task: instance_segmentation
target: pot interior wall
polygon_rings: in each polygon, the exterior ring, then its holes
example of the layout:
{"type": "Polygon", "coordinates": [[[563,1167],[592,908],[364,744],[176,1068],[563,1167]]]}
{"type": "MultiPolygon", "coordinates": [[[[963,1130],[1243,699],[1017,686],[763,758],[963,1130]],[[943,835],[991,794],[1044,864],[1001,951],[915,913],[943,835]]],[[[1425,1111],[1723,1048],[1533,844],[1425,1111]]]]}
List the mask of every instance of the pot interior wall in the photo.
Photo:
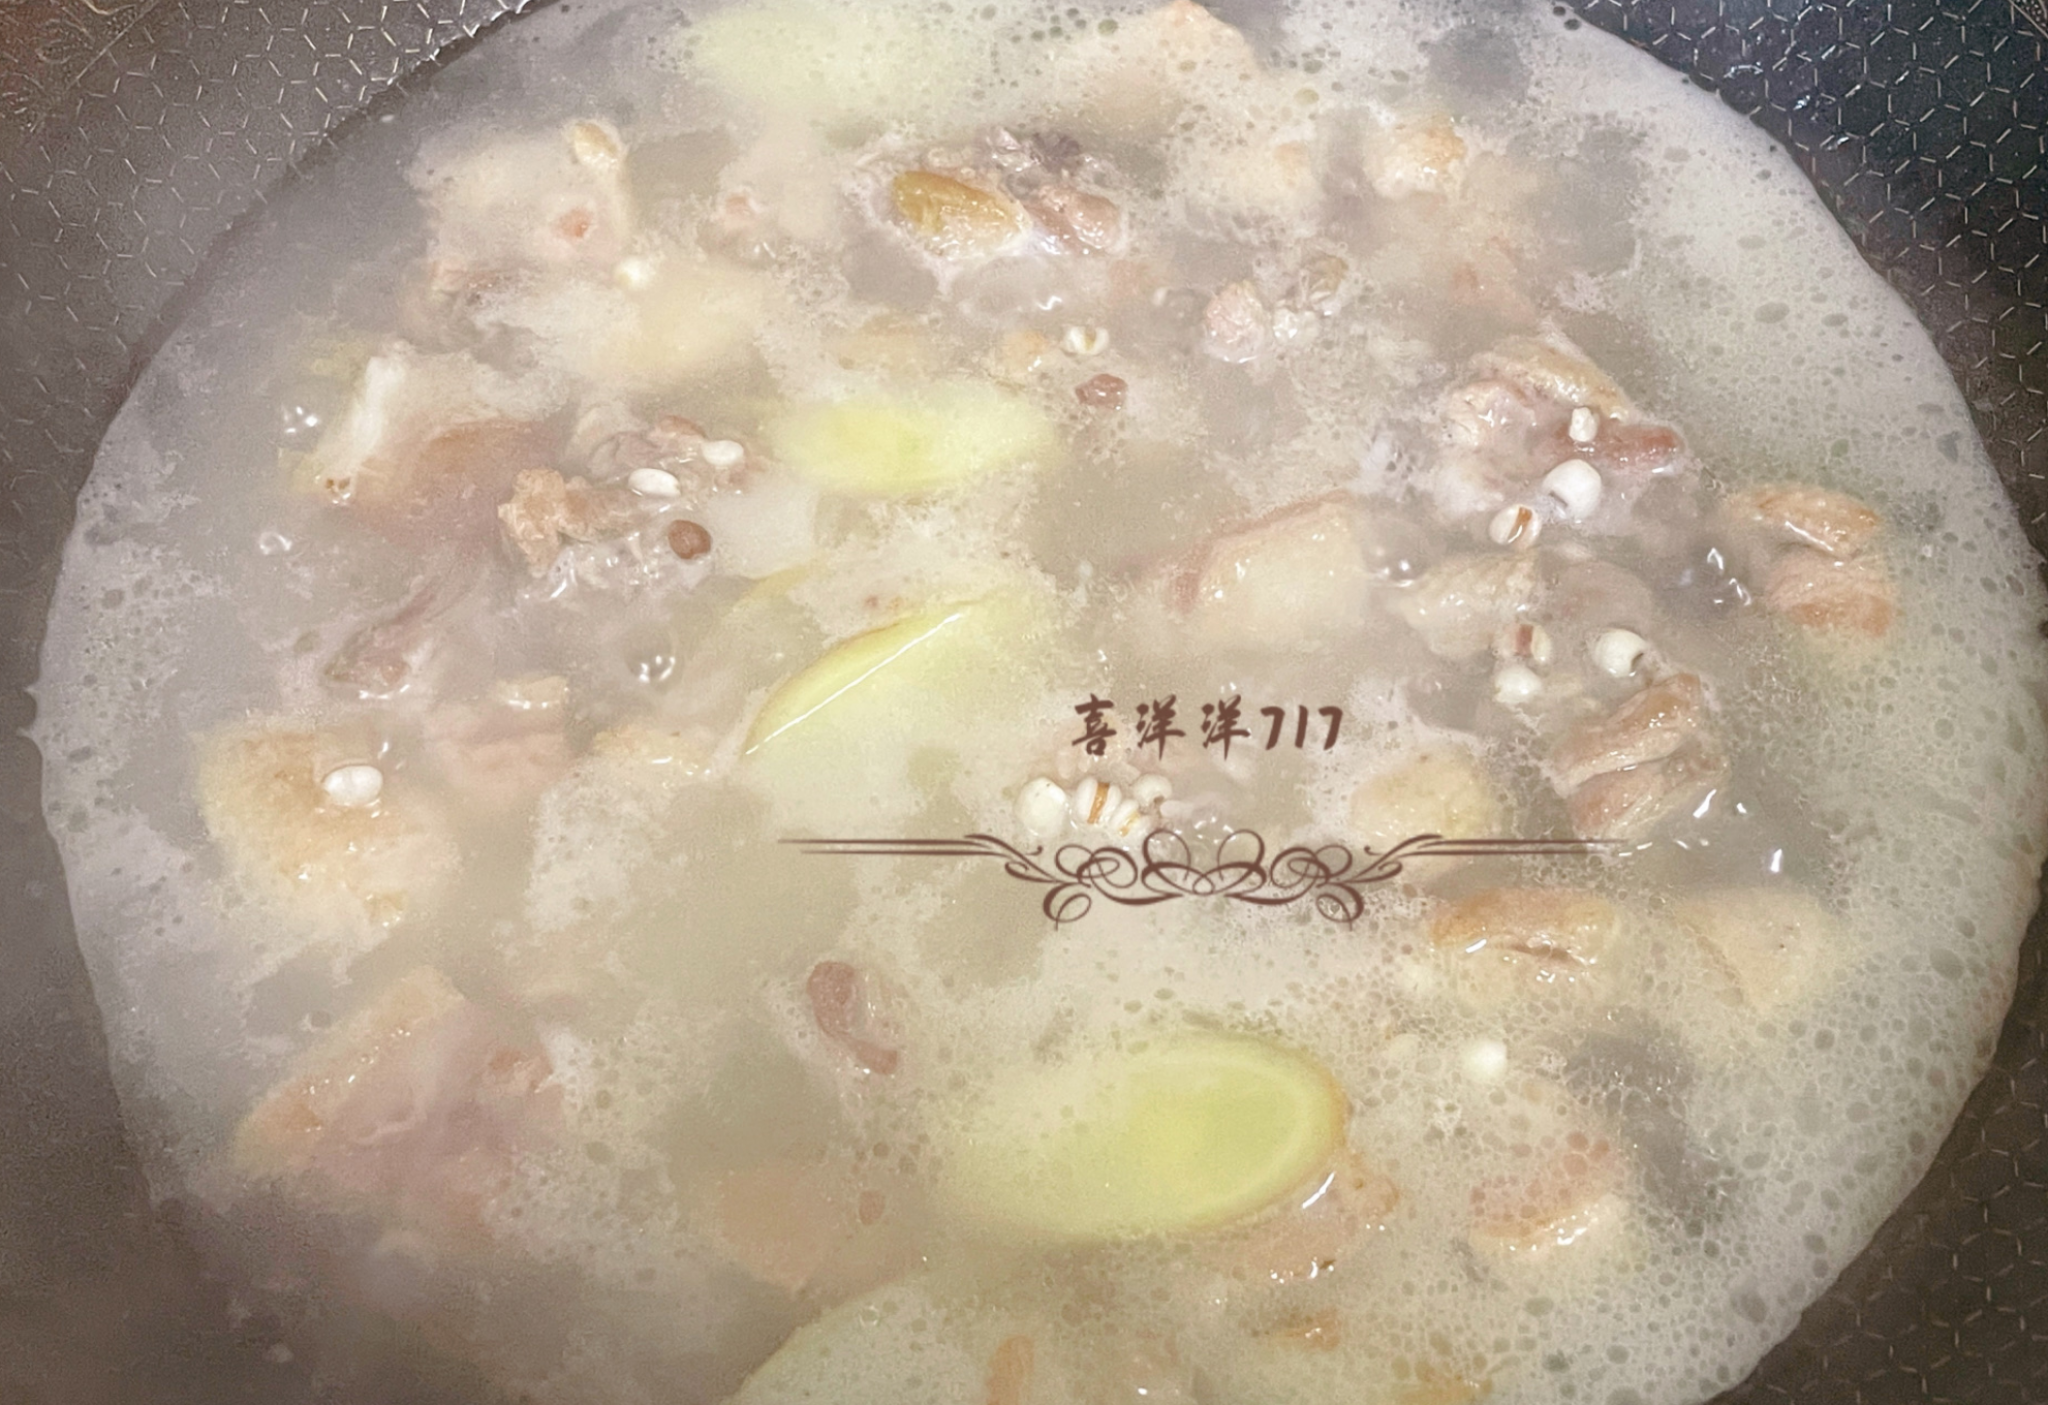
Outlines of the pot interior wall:
{"type": "MultiPolygon", "coordinates": [[[[264,195],[319,172],[322,145],[427,81],[437,61],[526,8],[516,0],[85,0],[18,0],[0,9],[0,1399],[29,1402],[468,1401],[482,1393],[465,1371],[393,1344],[375,1378],[327,1379],[280,1344],[281,1323],[241,1305],[232,1285],[210,1280],[186,1241],[176,1202],[152,1207],[118,1118],[94,1005],[73,941],[62,875],[40,811],[41,758],[24,737],[47,606],[76,496],[104,428],[219,243],[264,195]]],[[[1577,0],[1574,19],[1619,33],[1715,91],[1790,147],[1855,239],[1932,328],[2037,548],[2048,544],[2048,43],[2018,1],[1577,0]]],[[[1722,1400],[2027,1402],[2048,1399],[2048,1356],[2027,1314],[2048,1298],[2048,926],[2038,918],[2022,952],[2018,993],[1993,1065],[1925,1181],[1786,1343],[1722,1400]]],[[[1262,9],[1260,0],[1215,0],[1225,14],[1262,9]]]]}

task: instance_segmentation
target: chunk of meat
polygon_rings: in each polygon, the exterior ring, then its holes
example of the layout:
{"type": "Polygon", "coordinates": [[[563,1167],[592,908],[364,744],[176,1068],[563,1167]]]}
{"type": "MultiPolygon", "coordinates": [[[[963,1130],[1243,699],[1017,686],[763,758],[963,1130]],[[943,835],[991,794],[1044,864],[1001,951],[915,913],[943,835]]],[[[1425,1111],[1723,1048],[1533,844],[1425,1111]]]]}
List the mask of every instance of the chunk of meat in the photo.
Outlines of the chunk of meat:
{"type": "Polygon", "coordinates": [[[501,816],[522,813],[544,789],[566,774],[576,759],[564,732],[560,708],[532,708],[500,703],[450,703],[436,709],[426,720],[425,735],[428,751],[453,791],[470,806],[501,816]]]}
{"type": "Polygon", "coordinates": [[[699,226],[698,239],[702,248],[726,254],[742,264],[765,264],[787,241],[787,235],[768,207],[753,190],[743,188],[725,191],[699,226]]]}
{"type": "Polygon", "coordinates": [[[1225,286],[1210,298],[1203,315],[1203,349],[1209,355],[1226,363],[1241,364],[1254,360],[1271,345],[1273,337],[1272,315],[1253,284],[1242,280],[1225,286]]]}
{"type": "Polygon", "coordinates": [[[805,985],[814,1021],[824,1036],[845,1051],[863,1071],[883,1075],[894,1074],[900,1062],[900,1051],[879,1039],[881,1021],[869,998],[867,978],[856,968],[844,962],[826,960],[813,967],[805,985]]]}
{"type": "Polygon", "coordinates": [[[1733,522],[1756,530],[1779,543],[1808,547],[1838,560],[1856,556],[1873,543],[1884,524],[1880,516],[1861,501],[1847,495],[1803,484],[1773,484],[1732,493],[1723,504],[1723,513],[1733,522]]]}
{"type": "Polygon", "coordinates": [[[1681,926],[1692,934],[1730,977],[1745,1002],[1761,1011],[1798,1004],[1844,956],[1846,938],[1840,924],[1809,894],[1796,888],[1774,886],[1717,890],[1680,903],[1673,915],[1681,926]]]}
{"type": "Polygon", "coordinates": [[[1560,794],[1567,795],[1597,776],[1638,766],[1673,755],[1690,740],[1703,736],[1709,727],[1709,708],[1704,686],[1696,675],[1681,672],[1647,686],[1625,701],[1606,718],[1583,724],[1566,735],[1550,753],[1550,772],[1560,794]]]}
{"type": "Polygon", "coordinates": [[[330,503],[354,507],[386,525],[418,524],[439,541],[489,519],[480,509],[497,499],[520,471],[547,463],[550,457],[549,435],[534,421],[545,402],[464,354],[428,355],[400,342],[368,359],[348,408],[328,430],[300,470],[301,481],[330,503]]]}
{"type": "Polygon", "coordinates": [[[1346,1148],[1315,1182],[1277,1212],[1219,1241],[1211,1257],[1231,1274],[1258,1282],[1282,1284],[1317,1278],[1334,1270],[1358,1245],[1362,1237],[1383,1227],[1401,1199],[1398,1187],[1354,1150],[1346,1148]]]}
{"type": "Polygon", "coordinates": [[[482,528],[489,521],[486,509],[524,472],[542,471],[552,458],[549,435],[541,426],[509,420],[489,420],[455,426],[434,434],[418,451],[410,468],[407,506],[415,516],[427,518],[437,534],[445,536],[456,526],[482,528]]]}
{"type": "Polygon", "coordinates": [[[507,539],[521,552],[533,576],[544,576],[566,542],[595,542],[629,528],[638,516],[629,493],[611,486],[596,486],[581,478],[565,479],[552,469],[533,469],[520,472],[513,485],[511,498],[498,507],[497,513],[507,539]]]}
{"type": "Polygon", "coordinates": [[[1536,397],[1520,385],[1497,378],[1485,378],[1458,386],[1445,394],[1438,409],[1445,450],[1428,479],[1430,493],[1446,517],[1463,519],[1495,511],[1513,499],[1533,497],[1542,474],[1561,460],[1536,452],[1534,447],[1555,437],[1563,421],[1557,407],[1536,397]]]}
{"type": "Polygon", "coordinates": [[[1640,486],[1647,478],[1671,476],[1691,467],[1684,438],[1674,427],[1644,419],[1605,424],[1591,442],[1576,443],[1562,427],[1544,439],[1541,456],[1555,463],[1576,457],[1588,463],[1609,480],[1618,482],[1624,489],[1640,486]]]}
{"type": "Polygon", "coordinates": [[[1221,645],[1281,647],[1319,645],[1356,628],[1362,620],[1371,578],[1353,514],[1344,500],[1330,498],[1294,505],[1219,535],[1168,572],[1165,583],[1166,600],[1210,642],[1221,645]]]}
{"type": "Polygon", "coordinates": [[[1258,65],[1257,55],[1243,33],[1194,0],[1169,0],[1133,22],[1147,38],[1159,45],[1162,56],[1178,64],[1217,65],[1241,69],[1258,65]]]}
{"type": "Polygon", "coordinates": [[[364,759],[345,737],[279,721],[235,726],[209,737],[201,746],[198,774],[199,803],[208,830],[237,879],[252,892],[291,907],[311,930],[331,935],[336,924],[379,934],[429,903],[455,869],[460,857],[444,817],[416,792],[398,783],[387,784],[373,803],[353,807],[333,803],[321,786],[322,776],[339,764],[364,759]]]}
{"type": "Polygon", "coordinates": [[[1020,329],[1005,334],[986,358],[987,367],[997,380],[1010,384],[1026,384],[1055,359],[1058,351],[1056,343],[1040,332],[1028,329],[1020,329]]]}
{"type": "Polygon", "coordinates": [[[1544,621],[1555,635],[1566,637],[1578,631],[1596,641],[1611,628],[1622,628],[1638,632],[1646,638],[1662,635],[1662,615],[1655,590],[1646,582],[1620,565],[1595,557],[1578,560],[1565,559],[1552,562],[1543,605],[1544,621]]]}
{"type": "Polygon", "coordinates": [[[1607,717],[1580,725],[1561,739],[1550,755],[1549,770],[1554,789],[1566,800],[1576,834],[1590,838],[1633,838],[1646,833],[1670,814],[1696,807],[1726,780],[1727,762],[1711,726],[1705,689],[1695,674],[1675,674],[1643,688],[1607,717]]]}
{"type": "Polygon", "coordinates": [[[545,274],[555,270],[607,272],[629,251],[637,226],[632,198],[625,179],[625,143],[616,129],[601,120],[585,119],[568,123],[558,134],[510,138],[494,133],[464,151],[436,162],[419,182],[433,233],[428,257],[438,285],[450,290],[520,274],[545,274]]]}
{"type": "Polygon", "coordinates": [[[1562,1148],[1542,1158],[1533,1173],[1492,1177],[1470,1191],[1471,1221],[1467,1237],[1474,1247],[1496,1258],[1534,1260],[1571,1248],[1590,1238],[1602,1238],[1626,1214],[1626,1202],[1618,1192],[1621,1162],[1607,1140],[1583,1131],[1569,1133],[1562,1148]]]}
{"type": "Polygon", "coordinates": [[[1109,198],[1056,182],[1042,187],[1025,202],[1025,207],[1052,248],[1060,252],[1098,254],[1114,252],[1124,241],[1124,222],[1121,208],[1109,198]]]}
{"type": "Polygon", "coordinates": [[[783,310],[781,290],[766,274],[727,259],[672,251],[662,257],[625,259],[617,278],[560,278],[480,300],[473,318],[478,336],[511,338],[530,351],[539,385],[553,387],[580,383],[605,387],[609,393],[649,398],[672,392],[677,385],[740,362],[751,352],[756,331],[783,310]]]}
{"type": "Polygon", "coordinates": [[[1532,611],[1539,601],[1541,582],[1536,562],[1526,553],[1457,555],[1440,562],[1408,586],[1396,599],[1395,610],[1417,632],[1434,655],[1451,660],[1471,659],[1487,651],[1496,633],[1532,611]]]}
{"type": "Polygon", "coordinates": [[[1025,1335],[1012,1335],[1002,1340],[991,1354],[986,1380],[985,1405],[1024,1405],[1034,1375],[1035,1349],[1033,1339],[1025,1335]]]}
{"type": "Polygon", "coordinates": [[[1519,500],[1543,501],[1545,476],[1567,461],[1580,460],[1598,472],[1604,508],[1581,525],[1596,531],[1618,531],[1630,522],[1623,511],[1659,480],[1694,472],[1695,464],[1677,430],[1637,413],[1614,383],[1566,342],[1515,337],[1473,360],[1480,378],[1449,390],[1439,405],[1445,451],[1429,479],[1430,492],[1447,516],[1464,519],[1519,500]],[[1598,429],[1591,441],[1574,440],[1571,433],[1575,417],[1592,417],[1598,429]],[[1587,400],[1624,410],[1619,418],[1604,415],[1587,400]]]}
{"type": "Polygon", "coordinates": [[[1476,357],[1473,364],[1481,371],[1516,384],[1542,398],[1567,409],[1579,406],[1591,408],[1607,420],[1627,422],[1639,417],[1634,403],[1615,381],[1566,337],[1554,333],[1539,337],[1511,337],[1476,357]]]}
{"type": "Polygon", "coordinates": [[[1444,294],[1453,305],[1478,310],[1492,320],[1512,326],[1531,326],[1541,321],[1541,313],[1526,291],[1530,281],[1522,250],[1504,234],[1496,233],[1486,238],[1455,237],[1433,253],[1444,294]]]}
{"type": "Polygon", "coordinates": [[[1575,790],[1566,801],[1575,834],[1585,838],[1631,839],[1645,835],[1667,816],[1695,809],[1725,782],[1728,772],[1725,756],[1697,742],[1689,742],[1670,756],[1626,769],[1597,775],[1575,790]]]}
{"type": "Polygon", "coordinates": [[[1538,431],[1554,429],[1558,424],[1557,407],[1537,397],[1522,385],[1511,380],[1489,377],[1461,384],[1446,393],[1440,412],[1447,441],[1454,447],[1492,450],[1518,446],[1538,431]]]}
{"type": "Polygon", "coordinates": [[[990,161],[1008,176],[1013,184],[1035,189],[1049,181],[1072,174],[1082,165],[1084,153],[1079,140],[1063,132],[1041,131],[1022,135],[999,126],[985,134],[982,143],[990,161]]]}
{"type": "Polygon", "coordinates": [[[1324,316],[1333,315],[1343,307],[1350,268],[1346,259],[1331,253],[1317,253],[1305,259],[1296,280],[1296,296],[1301,305],[1324,316]]]}
{"type": "MultiPolygon", "coordinates": [[[[1454,839],[1487,838],[1502,834],[1506,807],[1503,795],[1476,756],[1463,746],[1449,745],[1424,749],[1367,779],[1353,794],[1350,809],[1352,840],[1383,852],[1414,836],[1431,833],[1454,839]]],[[[1448,868],[1453,861],[1431,860],[1448,868]]]]}
{"type": "Polygon", "coordinates": [[[891,183],[890,192],[895,211],[926,248],[946,259],[981,258],[1001,252],[1018,241],[1028,225],[1023,210],[1004,192],[935,171],[915,170],[899,173],[891,183]]]}
{"type": "Polygon", "coordinates": [[[751,456],[736,441],[713,439],[698,422],[677,414],[661,414],[651,425],[636,421],[620,424],[609,406],[598,406],[585,414],[572,438],[566,457],[575,462],[578,448],[593,480],[607,484],[628,480],[640,469],[659,469],[676,479],[678,501],[695,505],[714,492],[735,486],[751,474],[751,456]]]}
{"type": "Polygon", "coordinates": [[[1882,558],[1872,554],[1841,560],[1807,547],[1793,547],[1781,552],[1768,568],[1762,598],[1767,608],[1810,630],[1840,637],[1880,638],[1888,633],[1896,617],[1895,588],[1882,558]]]}
{"type": "Polygon", "coordinates": [[[1596,775],[1572,793],[1566,804],[1574,834],[1588,840],[1631,840],[1650,833],[1665,816],[1696,808],[1730,776],[1726,758],[1691,744],[1662,760],[1596,775]]]}
{"type": "Polygon", "coordinates": [[[1508,999],[1532,986],[1576,986],[1586,983],[1612,949],[1622,928],[1619,911],[1607,899],[1583,890],[1535,887],[1512,887],[1484,892],[1449,906],[1433,919],[1429,933],[1436,948],[1457,953],[1461,974],[1469,977],[1472,992],[1490,1004],[1508,999]]]}
{"type": "Polygon", "coordinates": [[[754,1277],[786,1293],[837,1300],[895,1276],[915,1259],[905,1217],[898,1208],[908,1191],[895,1178],[856,1166],[843,1156],[804,1160],[783,1156],[717,1176],[699,1202],[696,1225],[726,1257],[754,1277]]]}
{"type": "Polygon", "coordinates": [[[1467,146],[1448,119],[1440,118],[1392,125],[1376,134],[1368,146],[1367,175],[1376,193],[1394,200],[1412,194],[1453,195],[1462,187],[1467,161],[1467,146]]]}
{"type": "Polygon", "coordinates": [[[559,1112],[548,1059],[537,1045],[514,1034],[460,994],[437,969],[419,966],[311,1047],[246,1117],[234,1138],[234,1160],[243,1173],[258,1177],[305,1178],[311,1190],[369,1204],[400,1222],[438,1234],[476,1231],[490,1199],[507,1187],[518,1155],[552,1137],[559,1112]]]}
{"type": "Polygon", "coordinates": [[[1764,579],[1760,597],[1766,608],[1817,634],[1838,639],[1876,639],[1888,634],[1896,615],[1896,590],[1878,543],[1884,524],[1878,513],[1853,497],[1806,484],[1771,484],[1734,493],[1722,504],[1720,516],[1740,550],[1764,579]]]}
{"type": "Polygon", "coordinates": [[[462,597],[466,590],[458,569],[436,572],[418,585],[398,610],[357,630],[337,650],[323,670],[323,676],[346,693],[360,700],[386,701],[406,691],[416,681],[435,644],[434,623],[462,597]]]}

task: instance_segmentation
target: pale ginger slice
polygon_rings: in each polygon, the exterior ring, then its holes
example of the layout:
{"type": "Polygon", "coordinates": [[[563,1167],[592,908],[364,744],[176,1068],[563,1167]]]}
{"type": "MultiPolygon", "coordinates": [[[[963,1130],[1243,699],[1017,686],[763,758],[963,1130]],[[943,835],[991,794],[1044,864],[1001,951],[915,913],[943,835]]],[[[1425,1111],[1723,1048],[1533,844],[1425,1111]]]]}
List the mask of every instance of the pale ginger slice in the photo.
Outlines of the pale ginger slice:
{"type": "Polygon", "coordinates": [[[1058,436],[1043,414],[1023,398],[989,384],[941,381],[909,394],[867,393],[832,402],[791,407],[772,419],[766,430],[772,450],[788,467],[824,491],[876,497],[915,497],[968,485],[990,475],[1050,461],[1058,449],[1058,436]]]}
{"type": "Polygon", "coordinates": [[[1348,1108],[1344,1094],[1324,1066],[1296,1050],[1244,1036],[1189,1031],[1124,1050],[1107,1048],[1053,1065],[1012,1069],[980,1092],[949,1143],[941,1196],[953,1211],[1004,1231],[1044,1241],[1099,1242],[1218,1229],[1260,1215],[1329,1167],[1343,1140],[1348,1108]]]}

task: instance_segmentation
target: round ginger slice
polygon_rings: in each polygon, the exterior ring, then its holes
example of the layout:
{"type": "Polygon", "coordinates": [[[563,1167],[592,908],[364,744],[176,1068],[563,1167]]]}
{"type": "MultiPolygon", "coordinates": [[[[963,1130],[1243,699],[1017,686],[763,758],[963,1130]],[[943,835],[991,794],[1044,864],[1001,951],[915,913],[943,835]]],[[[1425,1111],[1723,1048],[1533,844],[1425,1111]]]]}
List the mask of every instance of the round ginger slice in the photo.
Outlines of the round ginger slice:
{"type": "Polygon", "coordinates": [[[1241,1220],[1267,1207],[1328,1166],[1344,1135],[1348,1107],[1342,1090],[1326,1069],[1303,1054],[1251,1037],[1193,1032],[1004,1079],[980,1098],[950,1158],[947,1190],[963,1212],[1027,1234],[1058,1239],[1103,1241],[1211,1229],[1241,1220]]]}

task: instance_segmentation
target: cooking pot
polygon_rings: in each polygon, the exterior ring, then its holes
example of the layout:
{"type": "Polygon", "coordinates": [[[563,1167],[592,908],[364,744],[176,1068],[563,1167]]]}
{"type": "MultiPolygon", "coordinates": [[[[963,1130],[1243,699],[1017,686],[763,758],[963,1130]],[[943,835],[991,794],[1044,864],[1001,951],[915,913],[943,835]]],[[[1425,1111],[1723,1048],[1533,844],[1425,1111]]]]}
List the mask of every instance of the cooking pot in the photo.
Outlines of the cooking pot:
{"type": "MultiPolygon", "coordinates": [[[[489,1397],[469,1370],[393,1341],[359,1343],[351,1366],[294,1356],[292,1308],[220,1277],[198,1251],[178,1200],[152,1201],[114,1095],[96,1009],[70,927],[64,879],[41,809],[41,757],[25,737],[46,611],[77,494],[105,426],[237,222],[297,180],[317,178],[323,151],[427,81],[445,59],[533,5],[496,0],[11,0],[0,8],[0,1405],[130,1402],[471,1401],[489,1397]]],[[[1559,18],[1613,30],[1717,93],[1787,145],[1862,249],[1919,312],[1953,369],[2036,547],[2048,544],[2048,5],[2029,0],[1578,0],[1559,18]]],[[[1992,1065],[1923,1182],[1788,1338],[1724,1402],[2048,1402],[2048,924],[2037,917],[2020,955],[2017,993],[1992,1065]]],[[[1256,19],[1266,0],[1211,0],[1228,19],[1256,19]]]]}

